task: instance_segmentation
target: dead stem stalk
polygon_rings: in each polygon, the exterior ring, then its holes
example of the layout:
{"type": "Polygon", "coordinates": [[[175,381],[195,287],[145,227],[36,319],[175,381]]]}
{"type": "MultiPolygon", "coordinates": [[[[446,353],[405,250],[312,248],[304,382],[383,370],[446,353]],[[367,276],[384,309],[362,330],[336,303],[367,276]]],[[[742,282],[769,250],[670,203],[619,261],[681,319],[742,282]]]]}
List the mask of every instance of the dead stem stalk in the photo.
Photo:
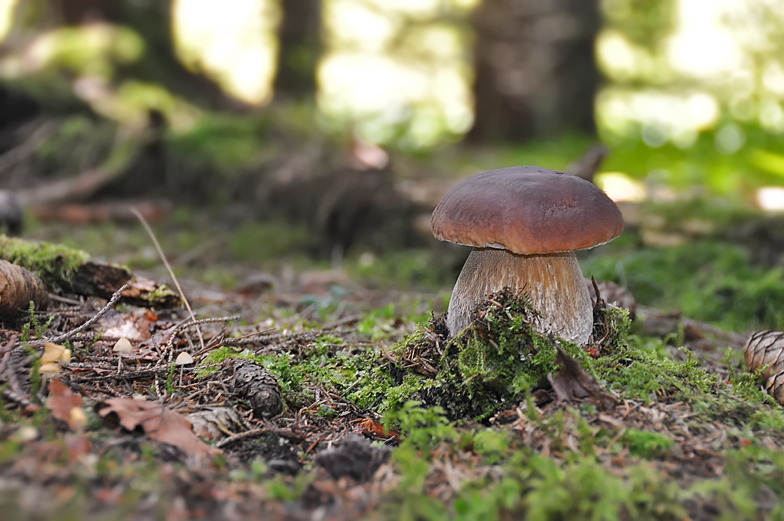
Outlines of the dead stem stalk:
{"type": "MultiPolygon", "coordinates": [[[[132,207],[131,210],[139,220],[151,239],[161,259],[169,273],[180,296],[194,323],[196,322],[196,318],[186,297],[158,241],[152,230],[144,218],[136,209],[132,207]]],[[[205,345],[201,331],[197,323],[196,329],[200,342],[201,349],[204,349],[205,345]]]]}

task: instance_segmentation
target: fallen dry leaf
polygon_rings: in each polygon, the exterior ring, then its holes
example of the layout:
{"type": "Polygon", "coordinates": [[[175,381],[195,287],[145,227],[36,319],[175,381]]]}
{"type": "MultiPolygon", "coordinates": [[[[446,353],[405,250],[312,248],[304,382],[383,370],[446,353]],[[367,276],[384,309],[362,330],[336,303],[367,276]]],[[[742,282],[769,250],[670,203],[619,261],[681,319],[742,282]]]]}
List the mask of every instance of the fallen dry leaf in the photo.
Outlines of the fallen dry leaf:
{"type": "Polygon", "coordinates": [[[145,314],[130,314],[132,313],[122,314],[119,313],[108,316],[101,321],[101,326],[105,328],[104,336],[113,338],[118,337],[124,337],[130,340],[148,340],[151,336],[151,332],[155,323],[149,320],[145,314]]]}
{"type": "Polygon", "coordinates": [[[397,438],[398,433],[394,431],[386,431],[383,426],[372,418],[365,418],[354,421],[358,426],[354,429],[361,434],[376,439],[381,439],[385,440],[391,438],[397,438]]]}
{"type": "Polygon", "coordinates": [[[83,411],[74,413],[74,409],[81,410],[83,403],[82,397],[74,392],[57,378],[53,378],[49,385],[50,395],[47,401],[46,406],[51,410],[54,417],[68,424],[70,429],[76,431],[80,430],[84,424],[79,419],[84,416],[83,411]]]}
{"type": "Polygon", "coordinates": [[[575,398],[584,398],[602,409],[609,409],[615,406],[617,402],[616,398],[602,389],[594,377],[581,368],[578,362],[568,354],[556,346],[557,354],[556,363],[561,365],[563,369],[554,377],[548,374],[548,380],[556,393],[558,402],[573,402],[575,398]]]}
{"type": "Polygon", "coordinates": [[[132,431],[140,427],[150,439],[170,444],[179,448],[188,454],[201,455],[213,457],[223,452],[219,449],[213,448],[201,441],[193,432],[191,424],[187,419],[157,403],[127,398],[116,398],[106,400],[97,405],[98,413],[102,418],[107,418],[111,415],[116,416],[117,421],[124,429],[132,431]]]}

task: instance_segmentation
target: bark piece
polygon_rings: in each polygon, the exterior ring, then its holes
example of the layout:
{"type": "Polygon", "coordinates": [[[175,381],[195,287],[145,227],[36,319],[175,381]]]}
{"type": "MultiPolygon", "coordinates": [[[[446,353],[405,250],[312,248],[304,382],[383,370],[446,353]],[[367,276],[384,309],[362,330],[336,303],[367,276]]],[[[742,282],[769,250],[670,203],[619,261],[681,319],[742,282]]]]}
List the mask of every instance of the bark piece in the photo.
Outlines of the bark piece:
{"type": "Polygon", "coordinates": [[[4,260],[0,260],[0,316],[15,316],[26,311],[32,301],[36,309],[45,309],[49,302],[46,286],[41,280],[28,270],[4,260]]]}
{"type": "Polygon", "coordinates": [[[108,221],[136,223],[138,219],[132,212],[133,207],[149,222],[160,222],[170,213],[171,205],[168,201],[140,201],[136,202],[118,201],[108,203],[76,204],[43,204],[30,207],[33,214],[42,221],[67,222],[77,224],[101,223],[108,221]]]}

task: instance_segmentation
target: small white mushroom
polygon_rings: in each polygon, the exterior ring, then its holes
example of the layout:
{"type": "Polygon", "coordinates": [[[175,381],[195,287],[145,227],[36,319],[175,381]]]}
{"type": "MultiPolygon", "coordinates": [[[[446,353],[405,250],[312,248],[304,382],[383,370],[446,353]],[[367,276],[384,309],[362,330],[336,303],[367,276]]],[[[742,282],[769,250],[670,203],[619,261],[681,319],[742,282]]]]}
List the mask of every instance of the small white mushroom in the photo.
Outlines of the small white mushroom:
{"type": "Polygon", "coordinates": [[[41,358],[41,363],[44,364],[50,363],[61,364],[59,365],[70,363],[71,355],[71,351],[63,346],[52,343],[47,343],[44,347],[44,353],[41,358]]]}
{"type": "Polygon", "coordinates": [[[125,337],[121,337],[116,343],[112,351],[118,354],[118,373],[121,372],[122,364],[122,357],[123,353],[128,353],[132,352],[133,348],[129,340],[125,337]]]}
{"type": "Polygon", "coordinates": [[[58,364],[50,362],[51,363],[45,363],[40,365],[38,370],[39,374],[45,377],[51,377],[57,375],[60,371],[60,367],[58,364]]]}
{"type": "Polygon", "coordinates": [[[193,357],[187,352],[184,351],[179,354],[175,360],[175,365],[180,367],[180,376],[178,385],[181,386],[182,382],[183,374],[185,365],[192,364],[194,361],[193,357]]]}

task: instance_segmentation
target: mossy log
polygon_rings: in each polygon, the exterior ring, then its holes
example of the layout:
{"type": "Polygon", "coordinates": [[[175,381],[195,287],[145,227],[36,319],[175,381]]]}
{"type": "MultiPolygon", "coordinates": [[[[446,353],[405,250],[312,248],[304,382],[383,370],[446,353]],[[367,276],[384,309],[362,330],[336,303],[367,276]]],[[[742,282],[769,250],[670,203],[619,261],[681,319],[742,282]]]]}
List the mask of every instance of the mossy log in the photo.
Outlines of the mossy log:
{"type": "Polygon", "coordinates": [[[180,299],[172,290],[165,286],[134,275],[125,267],[92,260],[86,252],[70,248],[59,244],[29,241],[0,235],[0,258],[27,269],[39,277],[50,290],[57,293],[108,298],[125,284],[130,282],[130,287],[123,292],[123,298],[128,302],[138,305],[160,307],[172,307],[180,305],[180,299]]]}

